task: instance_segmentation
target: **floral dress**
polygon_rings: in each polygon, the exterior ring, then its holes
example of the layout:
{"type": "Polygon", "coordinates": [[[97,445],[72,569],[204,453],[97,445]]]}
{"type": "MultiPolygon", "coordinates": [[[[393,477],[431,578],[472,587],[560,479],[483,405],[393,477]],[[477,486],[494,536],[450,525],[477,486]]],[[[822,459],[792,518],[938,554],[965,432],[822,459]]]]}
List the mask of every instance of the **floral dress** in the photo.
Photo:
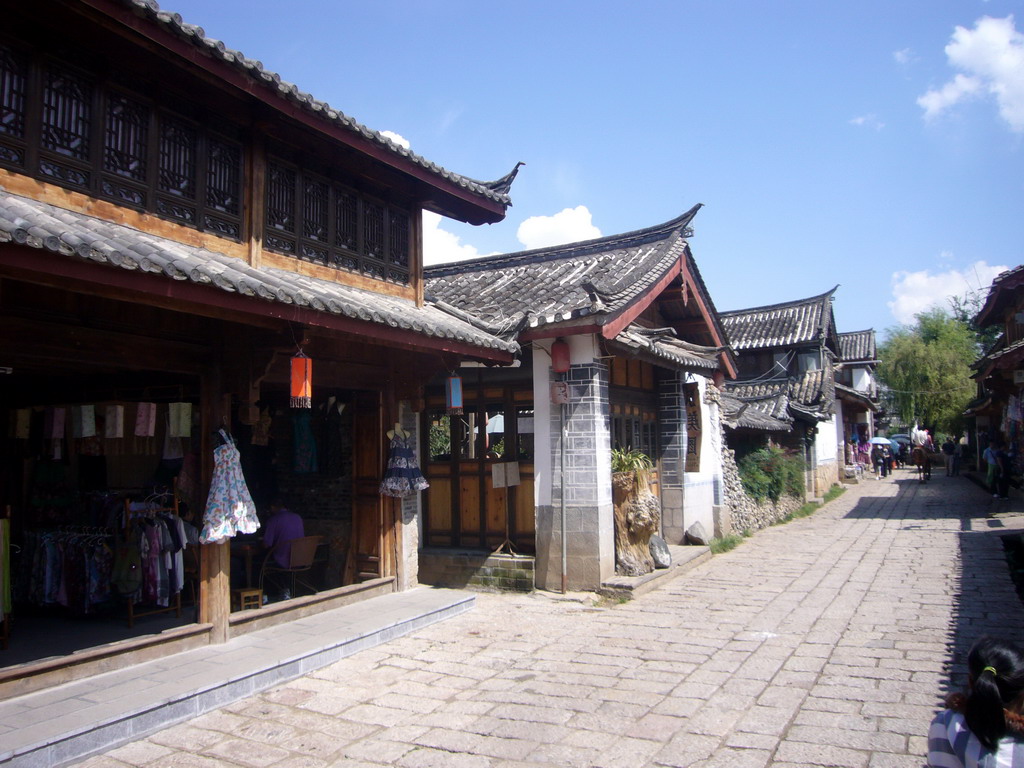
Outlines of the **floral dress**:
{"type": "Polygon", "coordinates": [[[403,498],[430,487],[420,471],[414,448],[411,443],[412,437],[405,438],[396,433],[391,440],[389,462],[379,490],[382,495],[403,498]]]}
{"type": "Polygon", "coordinates": [[[239,533],[252,533],[258,530],[260,524],[252,498],[245,482],[240,463],[239,452],[233,441],[221,432],[226,442],[214,450],[214,470],[204,515],[204,525],[200,538],[201,543],[219,543],[239,533]]]}

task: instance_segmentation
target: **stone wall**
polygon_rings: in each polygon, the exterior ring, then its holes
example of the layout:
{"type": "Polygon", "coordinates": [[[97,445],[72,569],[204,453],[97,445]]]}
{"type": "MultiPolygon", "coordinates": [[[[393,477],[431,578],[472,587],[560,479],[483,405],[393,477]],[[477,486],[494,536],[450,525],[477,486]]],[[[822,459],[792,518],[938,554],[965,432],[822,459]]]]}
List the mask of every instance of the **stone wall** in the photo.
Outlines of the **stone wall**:
{"type": "Polygon", "coordinates": [[[535,572],[535,562],[533,557],[516,555],[485,553],[470,551],[433,549],[420,552],[419,579],[421,583],[437,587],[491,589],[526,592],[534,590],[535,572]]]}
{"type": "Polygon", "coordinates": [[[777,502],[766,501],[760,502],[747,495],[742,486],[740,479],[734,451],[726,447],[723,439],[722,461],[723,467],[723,496],[722,513],[716,517],[714,536],[718,537],[763,529],[778,522],[804,504],[803,500],[785,495],[777,502]]]}

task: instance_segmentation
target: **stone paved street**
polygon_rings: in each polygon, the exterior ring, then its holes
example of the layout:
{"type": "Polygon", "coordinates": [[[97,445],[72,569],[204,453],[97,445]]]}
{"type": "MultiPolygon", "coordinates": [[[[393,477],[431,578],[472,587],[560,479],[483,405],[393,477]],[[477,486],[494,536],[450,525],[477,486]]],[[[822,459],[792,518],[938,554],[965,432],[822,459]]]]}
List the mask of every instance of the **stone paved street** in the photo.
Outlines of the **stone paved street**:
{"type": "Polygon", "coordinates": [[[985,631],[1021,636],[1024,614],[1008,576],[999,536],[1022,529],[1024,519],[1008,514],[1020,501],[997,502],[964,478],[935,477],[924,487],[900,470],[893,479],[863,482],[812,516],[758,533],[730,553],[719,555],[666,585],[627,603],[601,604],[586,596],[481,594],[474,610],[263,693],[81,763],[87,766],[246,766],[284,768],[397,765],[406,768],[493,766],[691,766],[733,768],[824,766],[887,768],[923,765],[926,727],[950,686],[963,684],[958,672],[970,641],[985,631]]]}

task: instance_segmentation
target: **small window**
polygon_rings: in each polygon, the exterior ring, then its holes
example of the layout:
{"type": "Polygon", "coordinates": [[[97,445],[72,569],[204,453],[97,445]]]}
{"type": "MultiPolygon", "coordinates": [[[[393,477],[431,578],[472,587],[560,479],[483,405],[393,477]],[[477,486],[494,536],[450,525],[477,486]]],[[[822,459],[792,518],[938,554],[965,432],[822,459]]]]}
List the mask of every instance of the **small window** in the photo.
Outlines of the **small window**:
{"type": "Polygon", "coordinates": [[[428,439],[428,458],[430,462],[449,462],[452,458],[452,450],[451,417],[445,410],[437,409],[430,412],[429,416],[428,439]]]}

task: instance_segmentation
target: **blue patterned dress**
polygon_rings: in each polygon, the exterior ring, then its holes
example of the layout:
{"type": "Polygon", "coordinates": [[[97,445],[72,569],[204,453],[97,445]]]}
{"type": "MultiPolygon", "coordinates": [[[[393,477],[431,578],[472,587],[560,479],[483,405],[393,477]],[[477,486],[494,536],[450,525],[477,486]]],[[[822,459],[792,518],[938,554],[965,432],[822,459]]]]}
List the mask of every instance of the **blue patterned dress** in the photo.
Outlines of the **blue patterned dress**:
{"type": "Polygon", "coordinates": [[[412,437],[404,438],[396,433],[392,438],[390,444],[390,455],[387,468],[380,487],[380,494],[388,496],[402,498],[410,496],[417,492],[428,488],[429,484],[420,471],[417,458],[412,443],[412,437]]]}

